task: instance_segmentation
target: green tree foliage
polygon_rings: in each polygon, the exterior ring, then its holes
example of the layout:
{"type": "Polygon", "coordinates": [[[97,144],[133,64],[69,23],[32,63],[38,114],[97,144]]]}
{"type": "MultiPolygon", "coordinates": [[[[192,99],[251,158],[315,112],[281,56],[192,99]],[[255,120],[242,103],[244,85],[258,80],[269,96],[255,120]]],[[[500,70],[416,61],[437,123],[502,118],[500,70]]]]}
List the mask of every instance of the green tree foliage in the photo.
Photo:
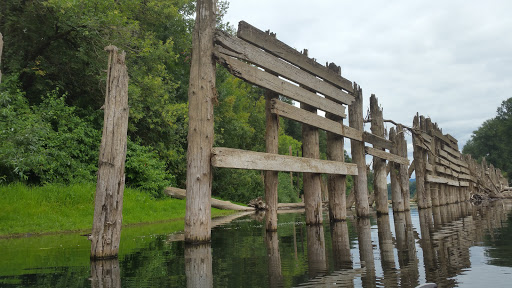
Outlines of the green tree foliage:
{"type": "Polygon", "coordinates": [[[471,138],[466,144],[463,149],[463,153],[472,155],[473,158],[479,161],[485,157],[488,163],[492,163],[496,168],[500,168],[504,173],[506,177],[510,177],[512,173],[512,97],[502,102],[501,106],[497,110],[497,116],[484,122],[477,130],[473,131],[471,138]]]}

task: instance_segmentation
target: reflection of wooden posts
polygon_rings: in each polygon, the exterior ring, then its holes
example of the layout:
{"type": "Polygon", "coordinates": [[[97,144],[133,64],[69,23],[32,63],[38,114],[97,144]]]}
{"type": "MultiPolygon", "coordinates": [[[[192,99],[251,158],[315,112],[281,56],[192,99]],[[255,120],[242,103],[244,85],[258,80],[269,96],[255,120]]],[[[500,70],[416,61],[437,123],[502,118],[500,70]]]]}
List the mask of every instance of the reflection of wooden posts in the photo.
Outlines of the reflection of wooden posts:
{"type": "Polygon", "coordinates": [[[268,262],[269,284],[270,287],[281,287],[283,284],[283,279],[281,269],[281,259],[279,251],[279,242],[277,232],[273,231],[267,231],[266,234],[265,241],[266,245],[268,262]]]}
{"type": "MultiPolygon", "coordinates": [[[[393,162],[389,164],[391,168],[390,170],[391,190],[393,212],[399,212],[404,211],[404,202],[402,196],[400,185],[400,174],[399,176],[400,168],[400,164],[393,162]]],[[[399,138],[394,127],[391,127],[390,131],[389,138],[393,143],[393,148],[391,149],[391,153],[398,154],[398,144],[399,138]]]]}
{"type": "Polygon", "coordinates": [[[332,246],[333,252],[334,270],[348,269],[352,269],[352,263],[350,249],[350,243],[348,227],[346,220],[340,222],[332,222],[330,225],[332,246]]]}
{"type": "Polygon", "coordinates": [[[186,245],[184,254],[185,262],[185,271],[187,282],[187,287],[191,288],[202,287],[213,287],[212,253],[211,248],[211,243],[195,245],[186,245]]]}
{"type": "MultiPolygon", "coordinates": [[[[433,227],[432,219],[433,209],[420,209],[418,212],[419,214],[421,237],[420,245],[423,252],[423,259],[425,267],[426,278],[427,282],[435,283],[438,278],[436,266],[435,254],[432,241],[431,240],[431,235],[433,227]]],[[[438,204],[433,208],[437,208],[438,204]]]]}
{"type": "MultiPolygon", "coordinates": [[[[278,195],[278,171],[265,171],[264,174],[266,213],[266,222],[265,226],[267,231],[277,231],[277,217],[278,195]]],[[[271,101],[278,98],[278,94],[270,90],[266,90],[265,95],[266,129],[265,140],[267,153],[278,154],[279,121],[278,116],[271,112],[271,101]]]]}
{"type": "MultiPolygon", "coordinates": [[[[293,172],[290,171],[290,185],[293,189],[294,186],[293,179],[293,172]]],[[[290,144],[289,149],[289,156],[293,156],[292,147],[290,144]]]]}
{"type": "Polygon", "coordinates": [[[307,254],[308,260],[309,274],[310,278],[316,278],[314,277],[325,275],[327,272],[327,259],[326,255],[324,230],[322,225],[306,225],[307,233],[307,254]]]}
{"type": "MultiPolygon", "coordinates": [[[[346,219],[346,175],[340,175],[328,174],[328,186],[329,210],[329,217],[330,221],[340,221],[346,219]]],[[[344,137],[331,132],[327,132],[327,160],[345,162],[344,155],[344,137]]],[[[326,118],[337,122],[343,124],[343,118],[333,113],[326,112],[325,116],[326,118]]],[[[329,68],[341,76],[341,69],[335,65],[330,65],[329,68]]]]}
{"type": "MultiPolygon", "coordinates": [[[[403,203],[404,211],[410,211],[410,197],[409,182],[408,169],[408,165],[401,163],[399,165],[400,188],[401,194],[401,198],[403,203]]],[[[407,159],[407,143],[405,139],[404,129],[403,129],[402,125],[397,125],[397,134],[396,136],[398,145],[397,146],[397,154],[403,158],[407,159]]]]}
{"type": "MultiPolygon", "coordinates": [[[[368,196],[367,179],[366,164],[364,146],[364,142],[351,139],[351,150],[353,163],[357,164],[358,175],[354,177],[354,188],[356,207],[356,213],[358,217],[369,217],[369,211],[368,196]]],[[[358,85],[354,83],[354,94],[355,100],[349,107],[349,126],[362,132],[363,130],[363,101],[362,90],[358,85]]]]}
{"type": "Polygon", "coordinates": [[[103,260],[91,260],[90,264],[91,274],[91,288],[121,288],[121,282],[119,262],[117,258],[113,259],[103,260]]]}
{"type": "Polygon", "coordinates": [[[378,233],[379,245],[381,260],[382,267],[384,276],[384,287],[392,287],[397,285],[397,277],[395,263],[394,252],[393,239],[390,226],[389,215],[379,215],[377,219],[378,233]]]}
{"type": "Polygon", "coordinates": [[[189,118],[187,164],[187,181],[186,185],[187,193],[185,224],[185,241],[190,242],[208,242],[211,237],[211,199],[212,177],[210,160],[214,137],[214,121],[213,102],[216,97],[215,72],[215,63],[212,56],[213,50],[216,15],[216,0],[198,0],[196,6],[196,19],[193,34],[192,54],[188,95],[189,95],[189,118]]]}
{"type": "MultiPolygon", "coordinates": [[[[386,160],[373,156],[374,184],[374,191],[376,206],[376,210],[378,214],[389,214],[388,204],[387,181],[386,164],[386,160]]],[[[377,98],[373,93],[370,98],[371,127],[371,131],[373,135],[379,136],[383,138],[385,137],[385,132],[383,120],[383,116],[382,109],[379,107],[377,98]]],[[[374,144],[374,148],[384,151],[385,149],[381,147],[377,147],[374,144]]]]}
{"type": "Polygon", "coordinates": [[[1,70],[1,66],[2,60],[1,62],[3,47],[3,37],[1,32],[0,35],[0,84],[1,82],[2,74],[1,70]]]}
{"type": "Polygon", "coordinates": [[[418,277],[418,269],[416,256],[415,241],[413,233],[410,213],[404,212],[394,213],[394,221],[399,265],[402,272],[401,275],[401,279],[400,283],[405,286],[415,287],[419,284],[418,277]]]}
{"type": "Polygon", "coordinates": [[[360,278],[363,283],[363,287],[376,287],[375,264],[373,254],[373,248],[371,234],[371,226],[369,218],[358,218],[356,220],[358,240],[360,257],[361,267],[365,267],[366,271],[365,275],[360,278]]]}
{"type": "Polygon", "coordinates": [[[412,137],[413,141],[413,153],[415,166],[416,180],[416,193],[418,208],[427,208],[426,192],[425,187],[425,166],[422,148],[421,149],[422,143],[421,138],[420,119],[418,115],[415,115],[413,122],[413,133],[412,137]]]}
{"type": "Polygon", "coordinates": [[[94,217],[91,237],[91,258],[96,259],[117,257],[119,249],[122,220],[122,212],[125,177],[124,173],[127,144],[127,132],[129,111],[128,102],[128,75],[125,63],[125,53],[118,54],[115,46],[109,46],[104,49],[109,52],[109,66],[107,72],[107,80],[106,97],[104,107],[104,119],[103,134],[100,148],[95,199],[94,217]]]}

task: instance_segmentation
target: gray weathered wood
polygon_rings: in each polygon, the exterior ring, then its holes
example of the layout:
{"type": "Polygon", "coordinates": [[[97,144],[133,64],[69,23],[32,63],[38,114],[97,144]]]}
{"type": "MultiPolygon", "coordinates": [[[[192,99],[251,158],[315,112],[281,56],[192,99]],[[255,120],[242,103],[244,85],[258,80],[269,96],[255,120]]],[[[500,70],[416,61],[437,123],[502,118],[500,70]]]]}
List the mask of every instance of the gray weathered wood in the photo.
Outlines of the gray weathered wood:
{"type": "MultiPolygon", "coordinates": [[[[429,144],[428,155],[428,160],[427,164],[434,167],[435,163],[435,157],[437,157],[435,154],[436,148],[437,142],[435,137],[431,137],[431,140],[429,144]]],[[[440,206],[439,197],[439,185],[432,183],[430,186],[431,198],[432,206],[440,206]]],[[[426,132],[429,136],[433,135],[434,124],[432,122],[430,118],[427,118],[426,123],[426,128],[427,132],[426,132]]],[[[436,171],[427,169],[425,173],[432,175],[437,175],[436,171]]]]}
{"type": "MultiPolygon", "coordinates": [[[[374,156],[373,159],[374,181],[374,191],[376,206],[377,214],[389,214],[388,203],[386,163],[386,158],[381,157],[383,153],[387,153],[383,151],[384,147],[374,144],[374,148],[365,147],[365,152],[374,156]],[[372,151],[375,153],[368,153],[372,151]]],[[[372,135],[386,141],[385,134],[382,109],[379,106],[377,98],[373,93],[370,98],[371,130],[372,134],[367,133],[364,135],[366,141],[366,134],[372,135]]]]}
{"type": "MultiPolygon", "coordinates": [[[[410,198],[409,181],[410,177],[408,175],[408,160],[407,163],[400,163],[399,167],[400,185],[401,194],[403,202],[404,207],[404,211],[410,211],[410,198]]],[[[397,154],[404,159],[407,159],[407,143],[405,139],[404,130],[402,125],[396,125],[397,131],[397,154]]]]}
{"type": "Polygon", "coordinates": [[[460,172],[460,167],[445,159],[438,157],[435,159],[436,163],[443,165],[450,168],[451,169],[455,171],[460,172]]]}
{"type": "Polygon", "coordinates": [[[409,160],[406,158],[398,156],[394,154],[390,153],[380,150],[370,147],[366,146],[365,148],[365,152],[370,155],[383,159],[394,162],[398,164],[409,165],[409,160]]]}
{"type": "Polygon", "coordinates": [[[122,220],[122,213],[125,178],[124,172],[127,146],[127,133],[129,112],[128,101],[128,75],[125,63],[125,53],[118,54],[115,46],[109,46],[104,49],[109,52],[109,66],[107,72],[107,80],[106,95],[104,107],[104,117],[103,134],[100,148],[94,214],[92,232],[89,238],[91,242],[91,259],[101,259],[117,257],[119,249],[122,220]]]}
{"type": "Polygon", "coordinates": [[[237,36],[242,39],[251,43],[256,46],[265,50],[271,54],[287,61],[314,75],[315,75],[351,93],[353,90],[352,83],[338,74],[324,66],[321,65],[314,60],[310,58],[275,38],[275,34],[268,34],[245,22],[239,22],[237,36]]]}
{"type": "Polygon", "coordinates": [[[218,62],[229,70],[231,74],[248,82],[273,91],[279,94],[302,103],[306,103],[319,109],[342,117],[346,117],[345,108],[343,105],[322,97],[318,95],[291,83],[283,80],[265,71],[261,70],[256,67],[231,57],[222,54],[217,51],[215,53],[218,62]]]}
{"type": "Polygon", "coordinates": [[[459,159],[456,158],[451,155],[443,150],[439,150],[438,153],[438,155],[445,158],[445,159],[458,166],[461,166],[465,164],[464,162],[459,159]]]}
{"type": "MultiPolygon", "coordinates": [[[[278,171],[270,171],[266,170],[264,174],[265,195],[266,211],[265,215],[266,221],[265,227],[267,231],[277,231],[278,186],[278,171]]],[[[269,153],[278,154],[279,123],[279,117],[271,112],[271,100],[278,99],[278,94],[272,91],[268,90],[265,93],[266,131],[265,136],[266,152],[269,153]]]]}
{"type": "Polygon", "coordinates": [[[374,147],[378,146],[378,147],[390,150],[393,148],[393,143],[390,141],[382,137],[367,132],[363,132],[363,138],[364,142],[374,145],[374,147]]]}
{"type": "MultiPolygon", "coordinates": [[[[351,150],[353,163],[357,165],[358,174],[354,181],[354,187],[356,202],[356,213],[358,217],[369,217],[369,210],[368,195],[367,180],[366,163],[364,149],[364,142],[360,141],[351,140],[351,150]]],[[[359,131],[363,132],[363,102],[362,89],[354,82],[354,93],[355,101],[349,107],[349,123],[350,127],[359,131]]]]}
{"type": "Polygon", "coordinates": [[[435,131],[434,129],[434,136],[438,138],[446,143],[452,148],[456,150],[458,150],[458,146],[451,141],[450,138],[444,135],[443,135],[441,131],[436,129],[435,131]]]}
{"type": "Polygon", "coordinates": [[[412,174],[415,170],[415,161],[414,159],[410,165],[409,164],[408,173],[408,174],[409,179],[412,175],[412,174]]]}
{"type": "Polygon", "coordinates": [[[454,158],[459,159],[460,159],[461,155],[462,155],[459,151],[452,148],[448,145],[446,144],[442,144],[442,149],[452,155],[454,158]]]}
{"type": "Polygon", "coordinates": [[[280,116],[322,129],[323,130],[334,133],[338,135],[344,136],[348,138],[357,140],[362,142],[362,132],[352,128],[344,125],[340,122],[336,122],[321,116],[317,115],[316,113],[312,113],[283,102],[276,99],[277,100],[272,100],[272,113],[278,114],[280,116]]]}
{"type": "Polygon", "coordinates": [[[427,175],[426,180],[427,181],[432,183],[436,183],[447,184],[451,186],[459,186],[459,181],[442,177],[441,176],[427,175]]]}
{"type": "MultiPolygon", "coordinates": [[[[425,182],[425,196],[427,208],[432,207],[432,200],[431,193],[430,184],[429,182],[425,182]]],[[[430,144],[426,143],[425,144],[429,148],[422,150],[422,152],[423,162],[425,167],[428,162],[428,155],[430,148],[430,144]]],[[[424,116],[420,116],[420,128],[422,132],[422,134],[426,134],[427,130],[426,119],[424,116]]],[[[425,171],[425,175],[429,174],[429,173],[426,169],[425,171]]]]}
{"type": "Polygon", "coordinates": [[[259,170],[265,170],[289,172],[298,172],[321,173],[347,175],[357,175],[357,169],[355,164],[316,159],[293,157],[285,155],[281,155],[227,148],[219,147],[212,148],[212,166],[217,167],[259,170]]]}
{"type": "Polygon", "coordinates": [[[3,43],[3,36],[1,32],[0,35],[0,84],[1,82],[2,74],[1,69],[2,57],[3,45],[4,41],[3,43]]]}
{"type": "Polygon", "coordinates": [[[224,32],[218,30],[216,33],[216,43],[220,45],[218,51],[223,54],[247,61],[260,67],[273,72],[289,80],[314,90],[315,91],[334,101],[345,104],[350,104],[353,100],[353,96],[303,70],[300,69],[242,40],[232,36],[224,32]]]}
{"type": "Polygon", "coordinates": [[[196,18],[194,30],[192,34],[192,54],[188,94],[189,102],[189,118],[187,164],[187,196],[185,222],[185,242],[209,242],[211,238],[211,200],[212,174],[210,162],[214,136],[214,108],[213,104],[216,98],[215,71],[215,63],[213,57],[213,41],[215,29],[216,13],[216,0],[198,0],[196,6],[196,18]]]}
{"type": "MultiPolygon", "coordinates": [[[[391,162],[390,173],[391,188],[392,208],[394,212],[403,212],[405,208],[404,201],[401,191],[400,182],[400,164],[393,162],[391,162]]],[[[389,139],[394,142],[394,147],[390,151],[391,153],[398,154],[399,143],[399,139],[396,132],[395,127],[391,127],[389,135],[389,139]]]]}
{"type": "Polygon", "coordinates": [[[419,115],[415,115],[413,122],[413,129],[414,131],[412,139],[413,139],[413,154],[415,166],[416,179],[417,191],[417,200],[419,208],[427,208],[427,204],[425,188],[425,161],[424,161],[422,148],[417,144],[421,142],[420,118],[419,115]]]}

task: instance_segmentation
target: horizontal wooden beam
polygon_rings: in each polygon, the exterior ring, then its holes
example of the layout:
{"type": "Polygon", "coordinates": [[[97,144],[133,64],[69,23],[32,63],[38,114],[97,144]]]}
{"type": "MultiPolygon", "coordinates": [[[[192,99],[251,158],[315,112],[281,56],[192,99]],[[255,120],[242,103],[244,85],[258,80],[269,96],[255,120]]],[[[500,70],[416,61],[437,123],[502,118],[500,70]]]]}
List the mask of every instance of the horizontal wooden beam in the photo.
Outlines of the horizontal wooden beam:
{"type": "Polygon", "coordinates": [[[460,172],[460,167],[445,159],[438,157],[436,157],[436,163],[443,165],[450,168],[455,171],[460,172]]]}
{"type": "Polygon", "coordinates": [[[218,30],[215,34],[215,40],[218,45],[223,46],[218,48],[219,52],[228,56],[234,57],[249,62],[266,70],[269,70],[291,81],[309,88],[323,95],[329,99],[344,104],[350,104],[354,101],[354,97],[329,83],[325,82],[311,74],[272,55],[263,51],[249,43],[228,34],[222,31],[218,30]]]}
{"type": "Polygon", "coordinates": [[[446,184],[452,186],[456,186],[456,187],[460,186],[458,180],[448,179],[440,176],[428,175],[426,177],[426,181],[431,183],[435,183],[446,184]]]}
{"type": "Polygon", "coordinates": [[[312,59],[280,41],[274,36],[270,35],[243,21],[239,22],[237,36],[242,39],[264,50],[273,55],[283,59],[299,67],[304,70],[321,78],[351,93],[353,92],[352,82],[335,73],[331,70],[312,59]]]}
{"type": "Polygon", "coordinates": [[[400,164],[405,165],[409,165],[409,160],[406,158],[393,154],[377,149],[371,147],[365,146],[365,152],[370,155],[386,160],[400,164]]]}
{"type": "Polygon", "coordinates": [[[459,174],[458,177],[458,179],[470,180],[473,178],[469,175],[459,174]]]}
{"type": "Polygon", "coordinates": [[[448,145],[443,143],[442,148],[444,151],[450,154],[454,157],[460,160],[461,154],[459,151],[452,148],[448,145]]]}
{"type": "Polygon", "coordinates": [[[220,53],[217,48],[214,53],[219,63],[228,69],[229,72],[235,76],[260,87],[271,90],[281,95],[302,103],[305,103],[321,110],[344,118],[346,117],[345,106],[342,105],[311,92],[298,86],[283,80],[265,71],[261,70],[256,67],[231,57],[225,55],[220,53]]]}
{"type": "Polygon", "coordinates": [[[465,167],[460,167],[460,172],[464,174],[470,175],[471,173],[469,169],[465,167]]]}
{"type": "Polygon", "coordinates": [[[463,181],[459,181],[459,186],[462,187],[469,187],[469,182],[463,181]]]}
{"type": "Polygon", "coordinates": [[[411,178],[412,174],[415,170],[415,160],[413,160],[410,165],[408,169],[408,177],[411,178]]]}
{"type": "MultiPolygon", "coordinates": [[[[454,157],[443,150],[437,150],[438,156],[444,157],[445,159],[458,166],[463,166],[465,165],[463,164],[468,165],[462,161],[461,160],[454,157]]],[[[460,167],[459,170],[460,172],[460,167]]]]}
{"type": "Polygon", "coordinates": [[[451,176],[458,177],[459,175],[460,174],[456,172],[449,168],[442,166],[435,166],[437,172],[451,176]]]}
{"type": "Polygon", "coordinates": [[[431,136],[424,132],[421,132],[421,136],[425,142],[430,143],[428,144],[432,143],[432,136],[431,136]]]}
{"type": "Polygon", "coordinates": [[[443,135],[441,131],[434,129],[433,132],[434,136],[443,141],[447,144],[452,148],[458,150],[458,145],[452,142],[447,136],[443,135]]]}
{"type": "Polygon", "coordinates": [[[359,141],[363,141],[362,132],[350,127],[343,125],[339,122],[334,121],[318,115],[285,103],[276,99],[273,99],[271,105],[272,107],[271,112],[282,117],[293,120],[330,132],[352,139],[359,141]]]}
{"type": "Polygon", "coordinates": [[[212,157],[211,162],[212,166],[216,167],[272,171],[298,172],[317,173],[335,174],[344,175],[358,175],[356,164],[341,162],[307,158],[301,158],[297,157],[274,154],[250,151],[228,148],[216,147],[212,149],[212,157]]]}
{"type": "Polygon", "coordinates": [[[382,148],[390,150],[394,148],[394,146],[393,142],[382,137],[372,134],[368,132],[363,132],[363,141],[371,144],[374,145],[374,148],[382,148]]]}

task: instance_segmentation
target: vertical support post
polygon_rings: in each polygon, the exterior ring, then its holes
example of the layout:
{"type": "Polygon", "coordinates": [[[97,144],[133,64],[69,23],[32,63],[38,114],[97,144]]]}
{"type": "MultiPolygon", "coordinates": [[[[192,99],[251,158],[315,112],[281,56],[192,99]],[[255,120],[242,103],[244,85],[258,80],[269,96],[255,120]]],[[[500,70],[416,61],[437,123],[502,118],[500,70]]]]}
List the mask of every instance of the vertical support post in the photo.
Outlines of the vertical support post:
{"type": "MultiPolygon", "coordinates": [[[[438,148],[437,146],[440,145],[433,133],[434,126],[430,118],[426,118],[426,125],[427,135],[431,136],[432,140],[430,144],[430,151],[428,151],[428,162],[432,168],[432,171],[426,171],[427,174],[432,175],[437,175],[435,159],[438,148]]],[[[432,202],[432,206],[440,206],[439,187],[439,183],[431,183],[430,186],[432,202]]]]}
{"type": "Polygon", "coordinates": [[[216,17],[216,0],[198,0],[196,7],[196,20],[193,33],[192,54],[188,95],[189,99],[189,118],[187,164],[187,179],[186,188],[187,194],[185,224],[185,242],[210,242],[211,234],[211,197],[212,179],[210,158],[214,137],[214,119],[213,102],[216,97],[215,74],[215,64],[213,58],[213,41],[216,17]]]}
{"type": "MultiPolygon", "coordinates": [[[[293,181],[293,173],[294,172],[290,171],[290,185],[293,189],[294,186],[293,181]]],[[[293,156],[292,147],[290,144],[289,149],[289,156],[293,156]]]]}
{"type": "Polygon", "coordinates": [[[1,69],[1,65],[2,61],[1,61],[3,49],[3,36],[1,32],[0,35],[0,84],[1,82],[2,74],[1,69]]]}
{"type": "MultiPolygon", "coordinates": [[[[408,169],[407,165],[403,164],[399,164],[399,172],[400,182],[401,198],[403,203],[403,207],[404,211],[410,211],[410,197],[409,182],[408,169]]],[[[398,144],[397,148],[398,152],[398,155],[402,157],[407,158],[407,143],[405,139],[404,130],[402,125],[397,125],[397,133],[396,137],[398,144]]]]}
{"type": "MultiPolygon", "coordinates": [[[[364,142],[362,142],[351,139],[351,150],[353,163],[357,164],[358,170],[358,175],[354,177],[354,187],[356,203],[356,215],[359,217],[369,217],[369,209],[368,196],[367,179],[366,164],[364,148],[364,142]]],[[[349,126],[362,132],[363,132],[363,102],[362,89],[354,82],[354,93],[355,101],[349,107],[349,126]]]]}
{"type": "MultiPolygon", "coordinates": [[[[430,182],[425,181],[424,184],[425,190],[426,207],[432,207],[432,201],[430,187],[430,182]]],[[[427,172],[426,170],[426,166],[428,162],[428,155],[427,150],[422,148],[421,150],[423,159],[424,171],[424,176],[426,180],[426,176],[427,172]]],[[[426,125],[426,121],[424,116],[420,116],[420,128],[423,134],[427,132],[426,125]]]]}
{"type": "MultiPolygon", "coordinates": [[[[264,171],[265,196],[266,210],[265,216],[266,222],[265,226],[267,231],[277,231],[277,217],[278,195],[278,171],[264,171]]],[[[278,154],[279,120],[277,115],[271,113],[271,101],[278,98],[278,94],[266,89],[265,94],[266,129],[265,140],[267,153],[278,154]]]]}
{"type": "MultiPolygon", "coordinates": [[[[374,156],[373,159],[374,181],[374,192],[376,205],[376,209],[378,214],[389,214],[388,204],[387,181],[386,164],[386,160],[374,156]]],[[[377,98],[373,93],[370,98],[371,127],[372,134],[385,138],[385,134],[382,109],[379,106],[377,98]]],[[[375,148],[384,151],[383,147],[373,147],[375,148]]]]}
{"type": "MultiPolygon", "coordinates": [[[[328,187],[329,209],[329,218],[331,222],[346,220],[346,175],[336,175],[330,174],[328,177],[328,187]]],[[[327,131],[327,159],[333,161],[344,162],[344,137],[327,131]]],[[[340,123],[343,125],[343,118],[330,113],[326,113],[326,118],[340,123]]],[[[335,65],[330,65],[329,68],[341,75],[341,69],[335,65]]]]}
{"type": "Polygon", "coordinates": [[[426,167],[424,161],[422,149],[421,147],[422,143],[421,139],[420,120],[418,113],[414,118],[413,123],[413,133],[412,137],[413,141],[413,154],[415,166],[416,182],[416,188],[418,208],[427,208],[427,205],[425,189],[425,169],[426,167]]]}
{"type": "Polygon", "coordinates": [[[104,49],[109,52],[109,66],[107,72],[107,84],[104,108],[104,120],[102,140],[100,146],[94,214],[92,232],[89,238],[91,242],[91,259],[117,258],[119,249],[122,219],[123,196],[124,192],[125,176],[124,172],[127,146],[127,132],[129,111],[128,102],[128,75],[125,63],[125,53],[118,54],[115,46],[109,46],[104,49]]]}
{"type": "MultiPolygon", "coordinates": [[[[400,164],[393,162],[391,162],[390,176],[391,184],[392,204],[394,212],[404,212],[404,202],[402,196],[400,185],[400,164]]],[[[389,139],[394,143],[393,148],[390,152],[393,154],[398,155],[399,141],[399,137],[396,131],[394,126],[390,130],[389,139]]]]}

